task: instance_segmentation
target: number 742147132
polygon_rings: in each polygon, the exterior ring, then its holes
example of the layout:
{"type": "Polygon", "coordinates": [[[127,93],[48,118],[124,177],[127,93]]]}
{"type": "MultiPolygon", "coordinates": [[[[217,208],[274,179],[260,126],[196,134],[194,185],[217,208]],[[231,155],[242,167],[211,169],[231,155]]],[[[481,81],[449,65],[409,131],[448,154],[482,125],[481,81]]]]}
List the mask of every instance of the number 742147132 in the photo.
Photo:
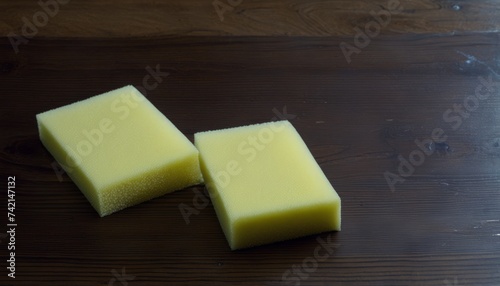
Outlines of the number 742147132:
{"type": "Polygon", "coordinates": [[[9,176],[8,179],[8,187],[7,185],[8,191],[8,219],[9,223],[15,223],[15,180],[16,180],[15,176],[9,176]]]}

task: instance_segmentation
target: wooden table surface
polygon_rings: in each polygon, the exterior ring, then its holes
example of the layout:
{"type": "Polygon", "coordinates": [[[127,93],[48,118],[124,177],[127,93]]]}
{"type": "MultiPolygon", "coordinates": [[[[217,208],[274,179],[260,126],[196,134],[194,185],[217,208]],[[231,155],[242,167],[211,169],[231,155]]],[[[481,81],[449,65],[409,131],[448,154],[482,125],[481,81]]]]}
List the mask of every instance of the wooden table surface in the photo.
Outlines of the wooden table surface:
{"type": "Polygon", "coordinates": [[[125,286],[182,285],[434,285],[500,285],[500,5],[494,0],[468,1],[338,1],[192,0],[188,1],[46,0],[7,0],[0,2],[0,169],[3,188],[1,199],[0,285],[121,285],[125,286]],[[288,119],[296,127],[342,200],[342,231],[321,234],[239,251],[230,251],[211,204],[200,204],[206,196],[203,186],[191,187],[127,209],[101,219],[67,175],[58,173],[52,157],[39,141],[35,114],[129,84],[141,87],[153,69],[159,81],[146,91],[148,99],[192,140],[194,132],[270,121],[277,118],[288,119]],[[7,213],[9,176],[15,176],[15,279],[8,277],[9,242],[7,213]],[[315,253],[316,247],[327,244],[333,251],[321,259],[315,253]],[[179,206],[195,207],[197,213],[183,217],[179,206]]]}

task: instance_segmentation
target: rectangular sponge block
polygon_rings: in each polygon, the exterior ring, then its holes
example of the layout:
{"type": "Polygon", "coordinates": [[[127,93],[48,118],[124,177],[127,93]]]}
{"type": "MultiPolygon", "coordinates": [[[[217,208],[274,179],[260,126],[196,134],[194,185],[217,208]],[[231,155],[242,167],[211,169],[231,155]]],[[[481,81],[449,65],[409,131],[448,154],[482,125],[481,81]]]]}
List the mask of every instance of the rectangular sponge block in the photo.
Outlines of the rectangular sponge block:
{"type": "Polygon", "coordinates": [[[341,200],[333,188],[296,130],[288,121],[273,122],[220,130],[195,133],[195,145],[200,152],[201,169],[220,223],[231,248],[238,249],[334,230],[340,230],[341,218],[341,200]]]}
{"type": "Polygon", "coordinates": [[[133,86],[128,86],[36,115],[41,141],[59,163],[82,192],[101,217],[142,202],[202,182],[197,149],[182,133],[133,86]]]}

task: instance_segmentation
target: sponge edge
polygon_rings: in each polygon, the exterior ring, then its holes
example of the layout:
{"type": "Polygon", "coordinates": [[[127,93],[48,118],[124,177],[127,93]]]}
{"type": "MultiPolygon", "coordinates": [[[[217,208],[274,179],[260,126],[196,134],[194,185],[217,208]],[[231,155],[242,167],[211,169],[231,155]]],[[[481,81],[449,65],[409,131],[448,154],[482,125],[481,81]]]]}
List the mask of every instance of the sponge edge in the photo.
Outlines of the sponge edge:
{"type": "Polygon", "coordinates": [[[219,130],[195,133],[195,144],[200,152],[200,163],[205,182],[221,225],[231,249],[235,250],[333,230],[341,230],[341,200],[331,185],[295,128],[287,120],[219,130]]]}
{"type": "Polygon", "coordinates": [[[133,86],[128,86],[36,115],[41,141],[83,193],[101,217],[150,199],[203,182],[199,164],[197,149],[182,133],[133,86]]]}

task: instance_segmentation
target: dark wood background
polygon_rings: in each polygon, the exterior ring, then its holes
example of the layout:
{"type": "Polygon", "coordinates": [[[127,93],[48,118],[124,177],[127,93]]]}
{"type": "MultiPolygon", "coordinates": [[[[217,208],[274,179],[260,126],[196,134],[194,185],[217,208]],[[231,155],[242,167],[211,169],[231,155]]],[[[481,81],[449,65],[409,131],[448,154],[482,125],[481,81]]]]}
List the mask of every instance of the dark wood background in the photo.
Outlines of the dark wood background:
{"type": "Polygon", "coordinates": [[[473,94],[480,83],[479,76],[500,82],[500,6],[498,1],[401,1],[402,11],[348,63],[339,47],[341,42],[353,43],[357,27],[362,29],[373,19],[369,12],[388,8],[388,1],[281,1],[243,0],[220,20],[210,0],[170,1],[73,0],[60,6],[59,12],[15,53],[7,36],[12,32],[22,36],[23,17],[30,19],[42,8],[33,0],[0,1],[0,169],[2,182],[0,252],[0,285],[285,285],[282,274],[299,266],[309,257],[313,257],[318,237],[339,244],[334,253],[309,273],[301,274],[300,285],[438,285],[500,285],[500,94],[498,86],[487,100],[481,100],[476,110],[467,114],[455,131],[442,115],[473,94]],[[269,121],[286,110],[287,116],[300,133],[342,200],[343,225],[342,232],[317,235],[239,251],[230,251],[211,204],[185,222],[178,206],[183,203],[192,206],[196,193],[203,191],[203,186],[187,188],[101,219],[66,174],[60,183],[51,165],[53,158],[39,142],[35,114],[129,84],[141,86],[148,65],[170,73],[157,88],[148,92],[148,98],[190,138],[198,131],[269,121]],[[414,141],[428,139],[435,128],[442,128],[447,136],[446,142],[426,146],[434,152],[391,192],[383,173],[398,173],[399,160],[418,148],[414,141]],[[7,176],[16,176],[16,279],[7,278],[7,176]]]}

